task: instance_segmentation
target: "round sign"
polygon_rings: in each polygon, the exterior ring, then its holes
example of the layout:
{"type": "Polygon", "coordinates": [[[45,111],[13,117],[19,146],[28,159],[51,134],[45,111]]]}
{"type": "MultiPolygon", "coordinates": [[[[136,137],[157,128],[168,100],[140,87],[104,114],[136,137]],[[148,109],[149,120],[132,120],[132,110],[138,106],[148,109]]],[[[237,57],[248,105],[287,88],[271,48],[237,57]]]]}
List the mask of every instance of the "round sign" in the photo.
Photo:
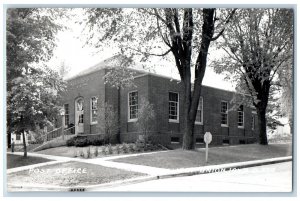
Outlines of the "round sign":
{"type": "Polygon", "coordinates": [[[212,140],[212,136],[210,132],[206,132],[204,136],[204,139],[205,143],[210,144],[212,140]]]}

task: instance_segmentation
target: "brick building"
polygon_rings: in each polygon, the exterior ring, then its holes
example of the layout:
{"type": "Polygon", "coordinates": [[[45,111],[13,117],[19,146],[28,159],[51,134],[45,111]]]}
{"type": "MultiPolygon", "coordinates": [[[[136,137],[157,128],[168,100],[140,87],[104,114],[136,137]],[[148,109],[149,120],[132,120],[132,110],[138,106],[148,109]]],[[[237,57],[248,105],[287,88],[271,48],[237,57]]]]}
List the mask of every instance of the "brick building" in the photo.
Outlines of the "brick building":
{"type": "MultiPolygon", "coordinates": [[[[107,71],[105,61],[88,69],[74,77],[67,80],[68,84],[67,90],[63,96],[64,100],[65,113],[65,126],[75,125],[75,133],[89,136],[100,135],[102,132],[98,125],[98,119],[97,115],[100,101],[105,101],[113,106],[119,117],[119,130],[117,138],[120,142],[131,142],[136,141],[140,133],[135,125],[137,118],[137,111],[143,97],[153,105],[156,117],[153,129],[151,133],[154,141],[158,141],[162,144],[169,145],[181,145],[184,131],[183,122],[183,86],[179,80],[172,80],[168,77],[141,71],[134,71],[137,73],[133,81],[135,86],[118,89],[109,85],[104,83],[104,76],[107,71]]],[[[257,115],[252,108],[241,105],[238,110],[229,110],[232,106],[230,102],[236,93],[203,85],[195,125],[195,140],[196,144],[203,144],[203,136],[205,132],[211,132],[213,137],[212,144],[240,144],[256,142],[258,130],[257,127],[257,115]]]]}

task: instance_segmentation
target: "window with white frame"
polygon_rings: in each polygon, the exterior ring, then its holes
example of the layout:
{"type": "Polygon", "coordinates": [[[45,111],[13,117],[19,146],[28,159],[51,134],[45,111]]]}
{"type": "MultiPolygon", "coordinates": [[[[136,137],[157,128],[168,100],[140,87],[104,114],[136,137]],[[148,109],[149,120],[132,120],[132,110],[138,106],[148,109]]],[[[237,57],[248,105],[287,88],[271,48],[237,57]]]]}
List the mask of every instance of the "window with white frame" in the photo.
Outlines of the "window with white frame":
{"type": "Polygon", "coordinates": [[[91,108],[90,106],[91,110],[91,124],[96,124],[97,122],[98,107],[97,103],[98,105],[98,98],[96,97],[92,97],[91,100],[91,108]]]}
{"type": "Polygon", "coordinates": [[[179,94],[174,92],[169,92],[169,121],[172,122],[179,122],[179,94]]]}
{"type": "Polygon", "coordinates": [[[228,102],[224,101],[221,101],[221,126],[228,126],[228,102]]]}
{"type": "Polygon", "coordinates": [[[128,100],[129,116],[128,114],[129,120],[136,120],[138,117],[138,92],[136,91],[132,92],[130,92],[128,96],[129,100],[128,100]]]}
{"type": "Polygon", "coordinates": [[[195,123],[198,124],[203,124],[203,97],[201,96],[199,100],[199,102],[197,110],[196,118],[195,123]]]}
{"type": "Polygon", "coordinates": [[[63,123],[65,123],[64,127],[68,127],[69,123],[69,104],[64,104],[64,106],[65,116],[64,114],[65,122],[63,123]]]}
{"type": "Polygon", "coordinates": [[[238,109],[238,126],[239,128],[243,128],[244,126],[244,108],[242,104],[238,109]]]}

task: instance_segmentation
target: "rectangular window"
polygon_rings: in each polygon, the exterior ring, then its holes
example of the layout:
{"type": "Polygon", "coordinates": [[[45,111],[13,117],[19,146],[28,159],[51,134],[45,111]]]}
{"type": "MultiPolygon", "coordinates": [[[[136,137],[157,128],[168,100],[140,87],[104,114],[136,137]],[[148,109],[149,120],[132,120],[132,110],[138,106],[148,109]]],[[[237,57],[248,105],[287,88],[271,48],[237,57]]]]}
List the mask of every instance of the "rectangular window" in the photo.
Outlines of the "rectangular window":
{"type": "Polygon", "coordinates": [[[241,105],[238,109],[238,127],[240,128],[244,128],[244,112],[243,105],[241,105]]]}
{"type": "Polygon", "coordinates": [[[197,110],[196,118],[195,123],[198,124],[203,124],[203,97],[201,96],[199,100],[199,102],[197,110]]]}
{"type": "Polygon", "coordinates": [[[179,122],[179,95],[178,93],[170,92],[169,93],[169,122],[179,122]]]}
{"type": "Polygon", "coordinates": [[[98,101],[97,97],[92,97],[91,100],[91,108],[90,106],[91,110],[91,124],[96,124],[97,122],[98,107],[97,103],[98,101]]]}
{"type": "Polygon", "coordinates": [[[256,115],[252,114],[252,119],[251,124],[252,130],[255,130],[255,116],[256,115]]]}
{"type": "Polygon", "coordinates": [[[129,103],[128,109],[129,107],[129,121],[132,120],[130,121],[135,120],[137,120],[138,116],[138,92],[136,91],[132,92],[130,92],[128,98],[129,96],[128,105],[129,103]]]}
{"type": "Polygon", "coordinates": [[[16,140],[21,140],[21,134],[16,134],[16,140]]]}
{"type": "Polygon", "coordinates": [[[228,126],[228,102],[224,101],[221,101],[221,126],[228,126]]]}
{"type": "Polygon", "coordinates": [[[64,115],[65,120],[65,124],[64,127],[68,127],[69,123],[69,104],[64,104],[65,116],[64,115]]]}

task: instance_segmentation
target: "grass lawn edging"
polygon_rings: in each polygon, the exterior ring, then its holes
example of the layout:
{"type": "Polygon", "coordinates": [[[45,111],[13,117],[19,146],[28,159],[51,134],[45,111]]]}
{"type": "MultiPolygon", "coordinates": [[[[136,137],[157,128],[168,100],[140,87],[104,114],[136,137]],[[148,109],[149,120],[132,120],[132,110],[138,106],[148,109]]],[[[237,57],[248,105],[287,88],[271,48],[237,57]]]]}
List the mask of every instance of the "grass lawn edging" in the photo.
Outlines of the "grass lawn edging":
{"type": "Polygon", "coordinates": [[[292,161],[292,156],[285,156],[287,157],[282,157],[266,159],[250,161],[241,162],[224,164],[220,165],[215,165],[200,167],[189,168],[185,168],[173,170],[172,171],[174,172],[170,174],[160,175],[157,176],[157,179],[169,178],[179,176],[190,176],[202,174],[216,173],[218,172],[217,170],[227,171],[229,170],[240,169],[259,166],[274,164],[279,163],[292,161]]]}
{"type": "Polygon", "coordinates": [[[129,157],[112,160],[114,162],[119,162],[132,164],[139,165],[149,166],[174,170],[182,168],[189,168],[216,165],[249,161],[259,160],[289,156],[293,155],[292,154],[292,148],[291,144],[277,144],[266,146],[256,144],[252,145],[246,145],[222,147],[218,147],[210,148],[208,156],[208,162],[205,161],[205,149],[200,149],[191,151],[183,150],[174,150],[165,152],[161,152],[151,155],[145,155],[129,157]]]}
{"type": "Polygon", "coordinates": [[[171,178],[176,177],[180,177],[197,175],[201,174],[218,173],[216,172],[202,171],[205,169],[211,168],[212,169],[225,169],[225,171],[235,168],[239,168],[239,169],[258,166],[273,164],[284,162],[292,161],[292,156],[288,156],[286,157],[282,157],[267,159],[251,161],[242,162],[225,164],[221,165],[214,165],[202,167],[190,168],[185,168],[174,170],[172,171],[177,171],[169,174],[165,174],[153,176],[144,176],[122,180],[106,183],[94,185],[89,185],[85,186],[81,185],[71,187],[67,187],[61,186],[60,187],[48,185],[32,186],[29,185],[20,187],[15,185],[8,185],[9,188],[13,188],[17,191],[26,191],[34,189],[36,190],[61,191],[93,191],[113,187],[133,184],[145,182],[154,180],[171,178]]]}

